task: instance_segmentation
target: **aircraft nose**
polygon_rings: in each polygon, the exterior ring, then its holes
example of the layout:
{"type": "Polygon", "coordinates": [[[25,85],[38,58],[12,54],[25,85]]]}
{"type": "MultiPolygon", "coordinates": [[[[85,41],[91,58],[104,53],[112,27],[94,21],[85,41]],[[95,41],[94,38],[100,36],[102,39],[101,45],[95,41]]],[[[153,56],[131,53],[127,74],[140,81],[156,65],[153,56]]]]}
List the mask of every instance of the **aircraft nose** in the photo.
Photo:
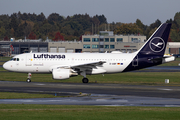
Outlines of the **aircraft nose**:
{"type": "Polygon", "coordinates": [[[3,68],[7,70],[8,70],[8,66],[7,62],[3,64],[3,68]]]}

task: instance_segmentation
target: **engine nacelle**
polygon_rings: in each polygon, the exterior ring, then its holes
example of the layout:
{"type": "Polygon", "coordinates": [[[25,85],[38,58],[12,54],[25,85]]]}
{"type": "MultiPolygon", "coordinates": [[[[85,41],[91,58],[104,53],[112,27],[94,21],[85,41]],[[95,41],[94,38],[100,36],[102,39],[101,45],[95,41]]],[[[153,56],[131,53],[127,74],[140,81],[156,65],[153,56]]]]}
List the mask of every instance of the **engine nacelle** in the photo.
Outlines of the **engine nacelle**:
{"type": "Polygon", "coordinates": [[[71,75],[70,69],[53,69],[52,73],[53,79],[59,80],[68,79],[71,75]]]}

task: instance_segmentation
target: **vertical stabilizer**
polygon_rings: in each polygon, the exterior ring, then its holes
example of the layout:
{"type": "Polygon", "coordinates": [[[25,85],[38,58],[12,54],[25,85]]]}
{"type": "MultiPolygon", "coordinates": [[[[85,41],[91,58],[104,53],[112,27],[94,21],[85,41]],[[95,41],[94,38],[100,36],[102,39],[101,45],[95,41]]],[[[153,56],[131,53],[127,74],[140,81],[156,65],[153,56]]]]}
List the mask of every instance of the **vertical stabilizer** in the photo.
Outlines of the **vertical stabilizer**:
{"type": "Polygon", "coordinates": [[[151,36],[147,41],[143,47],[139,50],[139,54],[147,54],[145,55],[152,54],[157,55],[162,57],[163,56],[164,56],[165,51],[169,35],[171,26],[172,25],[168,23],[164,23],[159,26],[159,27],[151,36]]]}
{"type": "Polygon", "coordinates": [[[131,71],[153,66],[158,65],[163,63],[163,58],[165,51],[169,35],[171,27],[171,24],[167,23],[162,23],[158,28],[151,36],[143,46],[134,54],[133,55],[132,61],[126,68],[123,72],[131,71]]]}

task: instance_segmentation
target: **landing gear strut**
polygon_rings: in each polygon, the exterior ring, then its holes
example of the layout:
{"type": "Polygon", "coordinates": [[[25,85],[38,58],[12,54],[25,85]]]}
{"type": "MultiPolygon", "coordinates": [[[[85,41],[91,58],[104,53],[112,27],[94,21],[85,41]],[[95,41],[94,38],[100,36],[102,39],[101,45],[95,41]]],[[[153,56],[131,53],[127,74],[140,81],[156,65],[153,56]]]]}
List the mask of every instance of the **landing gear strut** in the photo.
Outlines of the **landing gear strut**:
{"type": "Polygon", "coordinates": [[[28,73],[28,76],[26,82],[29,83],[31,82],[31,73],[28,73]]]}
{"type": "Polygon", "coordinates": [[[88,81],[88,78],[83,78],[82,81],[84,83],[88,83],[89,79],[88,81]]]}
{"type": "Polygon", "coordinates": [[[89,81],[87,77],[86,79],[86,71],[84,70],[80,73],[84,78],[82,80],[83,83],[88,83],[89,81]]]}

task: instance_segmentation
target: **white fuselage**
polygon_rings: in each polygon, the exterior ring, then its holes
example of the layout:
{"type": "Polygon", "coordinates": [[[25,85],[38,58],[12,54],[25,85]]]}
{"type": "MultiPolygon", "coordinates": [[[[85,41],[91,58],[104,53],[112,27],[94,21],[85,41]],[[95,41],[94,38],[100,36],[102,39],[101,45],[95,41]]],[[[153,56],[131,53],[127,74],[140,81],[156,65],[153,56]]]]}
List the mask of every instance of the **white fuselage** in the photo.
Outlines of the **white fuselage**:
{"type": "Polygon", "coordinates": [[[69,67],[81,64],[91,63],[96,62],[102,61],[106,62],[102,65],[96,67],[96,69],[97,69],[106,71],[101,73],[113,73],[122,72],[132,61],[132,60],[137,53],[27,53],[25,54],[21,54],[14,57],[20,59],[17,61],[18,60],[13,61],[13,60],[7,62],[2,66],[5,68],[10,71],[18,72],[33,73],[49,73],[53,71],[51,70],[57,67],[69,67]],[[58,59],[56,55],[60,55],[60,57],[58,59]],[[55,56],[55,58],[50,58],[51,56],[55,56]],[[65,58],[61,58],[64,54],[65,58]]]}

